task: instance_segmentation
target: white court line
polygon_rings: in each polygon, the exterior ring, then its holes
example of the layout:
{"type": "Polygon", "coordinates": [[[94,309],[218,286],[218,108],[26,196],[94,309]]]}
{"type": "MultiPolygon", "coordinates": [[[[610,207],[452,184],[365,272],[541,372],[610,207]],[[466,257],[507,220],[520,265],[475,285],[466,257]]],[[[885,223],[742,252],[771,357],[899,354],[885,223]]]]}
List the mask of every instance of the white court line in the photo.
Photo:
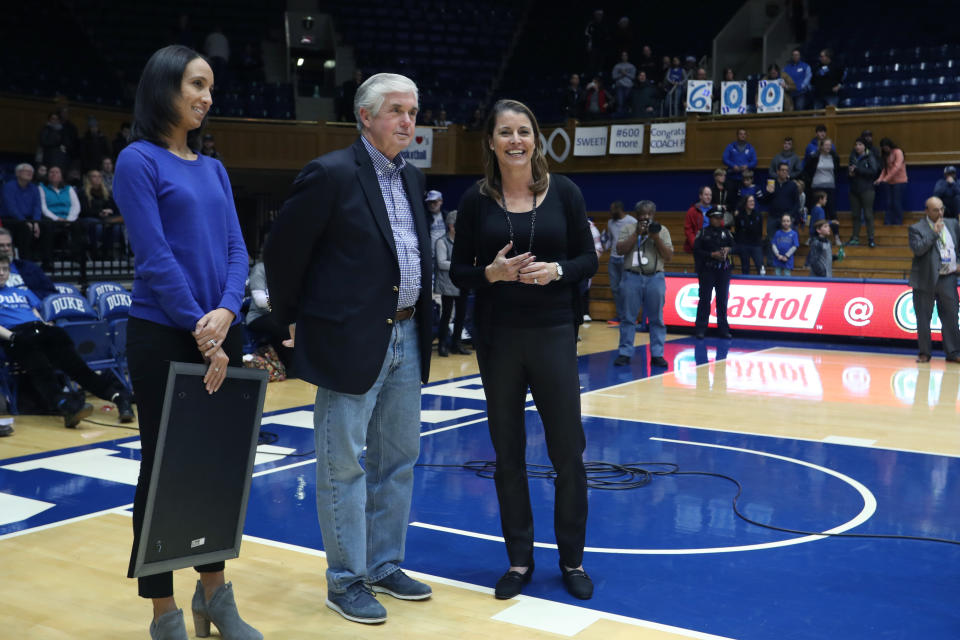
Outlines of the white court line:
{"type": "Polygon", "coordinates": [[[94,518],[103,515],[116,512],[120,510],[131,508],[132,504],[119,507],[115,507],[51,523],[21,530],[2,535],[0,535],[0,541],[21,536],[27,534],[55,528],[68,524],[94,518]]]}
{"type": "MultiPolygon", "coordinates": [[[[849,484],[861,495],[864,505],[859,514],[847,522],[825,532],[826,534],[841,533],[856,527],[869,519],[875,511],[877,506],[875,497],[863,484],[837,471],[798,459],[750,449],[705,443],[653,437],[650,440],[686,445],[721,449],[767,457],[808,467],[835,477],[849,484]]],[[[724,547],[665,549],[630,549],[599,547],[584,547],[585,552],[631,555],[686,555],[724,553],[770,549],[817,541],[829,537],[824,535],[811,535],[765,543],[724,547]]],[[[417,522],[411,522],[412,526],[484,540],[504,542],[501,537],[464,530],[417,522]]],[[[534,547],[558,549],[557,544],[534,542],[534,547]]]]}
{"type": "MultiPolygon", "coordinates": [[[[587,615],[624,624],[668,632],[698,640],[733,640],[726,637],[713,635],[645,620],[572,605],[562,605],[578,610],[587,615]]],[[[404,569],[405,573],[417,579],[487,595],[493,595],[493,588],[420,572],[404,569]]],[[[244,534],[243,540],[315,557],[326,557],[324,551],[244,534]]],[[[511,604],[525,601],[542,603],[547,606],[557,604],[553,601],[521,594],[510,600],[511,604]]]]}
{"type": "Polygon", "coordinates": [[[855,446],[889,451],[955,458],[960,458],[960,454],[954,454],[931,451],[883,446],[868,446],[861,444],[854,445],[841,442],[828,442],[824,439],[817,439],[799,436],[778,434],[771,434],[716,427],[712,427],[674,422],[667,422],[660,420],[638,420],[631,418],[618,417],[597,413],[581,412],[581,417],[595,418],[643,424],[658,425],[723,433],[808,442],[820,444],[837,444],[843,446],[855,446]]]}

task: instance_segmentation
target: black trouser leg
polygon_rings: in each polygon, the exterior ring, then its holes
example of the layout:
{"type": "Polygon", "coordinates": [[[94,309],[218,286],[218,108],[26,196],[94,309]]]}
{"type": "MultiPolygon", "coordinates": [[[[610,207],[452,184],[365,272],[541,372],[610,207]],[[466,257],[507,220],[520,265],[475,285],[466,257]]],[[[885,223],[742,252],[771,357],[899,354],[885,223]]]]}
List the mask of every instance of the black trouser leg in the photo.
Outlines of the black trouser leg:
{"type": "Polygon", "coordinates": [[[60,396],[60,385],[48,354],[48,349],[46,345],[45,332],[46,326],[39,322],[15,326],[16,338],[12,344],[8,344],[7,349],[10,356],[21,367],[30,383],[46,406],[46,410],[55,410],[60,396]]]}
{"type": "Polygon", "coordinates": [[[704,335],[708,327],[710,312],[711,302],[714,286],[716,270],[705,266],[698,275],[698,283],[699,299],[697,309],[695,324],[695,330],[697,335],[704,335]]]}
{"type": "Polygon", "coordinates": [[[465,321],[467,309],[469,292],[461,292],[461,294],[454,299],[455,304],[453,333],[451,341],[454,346],[459,345],[462,335],[463,328],[465,321]]]}
{"type": "Polygon", "coordinates": [[[441,316],[438,331],[438,345],[442,346],[447,344],[449,336],[449,324],[454,305],[455,296],[441,295],[441,316]]]}
{"type": "Polygon", "coordinates": [[[727,319],[727,308],[731,275],[731,269],[717,270],[714,281],[714,287],[716,291],[716,313],[718,321],[718,329],[721,334],[729,332],[729,327],[727,319]]]}
{"type": "Polygon", "coordinates": [[[46,342],[47,355],[53,365],[59,368],[84,389],[103,399],[110,401],[113,395],[122,388],[114,376],[108,373],[99,375],[90,369],[76,351],[74,343],[66,331],[61,328],[53,326],[45,326],[44,330],[46,342]]]}
{"type": "Polygon", "coordinates": [[[579,394],[574,326],[544,328],[492,328],[489,342],[477,343],[478,359],[487,399],[489,429],[497,460],[495,479],[501,514],[501,522],[510,564],[516,566],[529,566],[533,559],[533,521],[525,463],[526,438],[524,405],[527,385],[540,400],[538,406],[543,422],[548,451],[557,474],[555,497],[555,529],[561,560],[565,565],[575,567],[582,563],[587,511],[586,481],[582,458],[585,443],[580,415],[579,394]]]}
{"type": "Polygon", "coordinates": [[[924,292],[917,289],[913,289],[913,303],[917,325],[918,349],[918,355],[931,356],[932,346],[931,330],[930,328],[935,297],[935,292],[924,292]]]}
{"type": "MultiPolygon", "coordinates": [[[[127,577],[133,577],[135,558],[144,518],[146,503],[157,445],[163,401],[170,361],[202,363],[203,359],[190,332],[131,317],[128,322],[127,345],[129,367],[137,406],[141,438],[141,466],[134,500],[133,517],[134,542],[127,577]]],[[[173,596],[173,580],[170,572],[138,578],[138,593],[143,598],[163,598],[173,596]]],[[[242,331],[239,325],[233,325],[222,346],[229,357],[231,366],[241,366],[242,331]]],[[[224,562],[219,562],[195,567],[198,572],[215,572],[224,570],[224,562]]]]}

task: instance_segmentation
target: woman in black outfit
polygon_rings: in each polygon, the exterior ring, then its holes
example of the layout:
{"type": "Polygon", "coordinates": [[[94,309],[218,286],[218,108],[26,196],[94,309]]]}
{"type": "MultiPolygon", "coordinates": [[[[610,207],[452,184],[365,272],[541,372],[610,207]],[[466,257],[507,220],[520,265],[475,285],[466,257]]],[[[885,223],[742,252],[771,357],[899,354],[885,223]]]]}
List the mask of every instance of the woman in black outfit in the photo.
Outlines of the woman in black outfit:
{"type": "Polygon", "coordinates": [[[740,256],[742,275],[750,275],[750,260],[752,259],[758,275],[763,263],[763,220],[762,213],[756,209],[756,198],[752,194],[741,200],[734,218],[735,222],[735,251],[740,256]]]}
{"type": "Polygon", "coordinates": [[[460,204],[450,276],[457,287],[475,290],[475,346],[487,400],[489,429],[496,454],[495,480],[510,567],[497,583],[494,595],[502,600],[517,595],[533,574],[533,521],[525,464],[525,395],[529,385],[543,423],[548,452],[555,471],[555,529],[564,584],[574,597],[590,599],[594,586],[582,566],[587,510],[586,476],[582,456],[586,444],[580,414],[580,395],[576,351],[576,328],[583,316],[577,284],[597,272],[598,263],[581,193],[569,179],[548,173],[535,117],[527,106],[510,99],[497,102],[486,122],[483,149],[485,177],[467,191],[460,204]]]}

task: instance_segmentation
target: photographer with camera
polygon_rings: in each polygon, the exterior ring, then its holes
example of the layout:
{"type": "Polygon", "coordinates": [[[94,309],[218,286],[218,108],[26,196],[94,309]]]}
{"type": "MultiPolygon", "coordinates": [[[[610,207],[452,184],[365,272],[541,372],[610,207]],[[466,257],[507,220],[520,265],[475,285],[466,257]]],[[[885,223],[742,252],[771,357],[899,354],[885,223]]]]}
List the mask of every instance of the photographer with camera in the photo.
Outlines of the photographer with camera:
{"type": "Polygon", "coordinates": [[[664,264],[673,258],[673,247],[669,231],[653,219],[657,206],[650,200],[640,200],[635,207],[636,224],[623,226],[617,244],[617,251],[624,256],[624,274],[620,284],[623,307],[620,328],[619,354],[613,364],[620,367],[629,364],[635,350],[634,343],[638,314],[642,308],[649,321],[651,367],[668,367],[663,355],[666,332],[663,317],[663,308],[666,291],[664,264]]]}

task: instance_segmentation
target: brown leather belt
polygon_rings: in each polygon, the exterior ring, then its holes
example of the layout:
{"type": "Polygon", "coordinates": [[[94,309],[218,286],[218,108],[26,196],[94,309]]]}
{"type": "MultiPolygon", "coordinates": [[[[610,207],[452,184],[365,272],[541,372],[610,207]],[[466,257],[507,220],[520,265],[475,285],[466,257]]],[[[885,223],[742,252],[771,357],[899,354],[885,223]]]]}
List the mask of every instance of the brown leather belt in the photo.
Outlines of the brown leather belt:
{"type": "Polygon", "coordinates": [[[411,306],[400,310],[396,312],[395,318],[395,322],[399,322],[404,321],[414,316],[415,311],[415,307],[411,306]]]}

